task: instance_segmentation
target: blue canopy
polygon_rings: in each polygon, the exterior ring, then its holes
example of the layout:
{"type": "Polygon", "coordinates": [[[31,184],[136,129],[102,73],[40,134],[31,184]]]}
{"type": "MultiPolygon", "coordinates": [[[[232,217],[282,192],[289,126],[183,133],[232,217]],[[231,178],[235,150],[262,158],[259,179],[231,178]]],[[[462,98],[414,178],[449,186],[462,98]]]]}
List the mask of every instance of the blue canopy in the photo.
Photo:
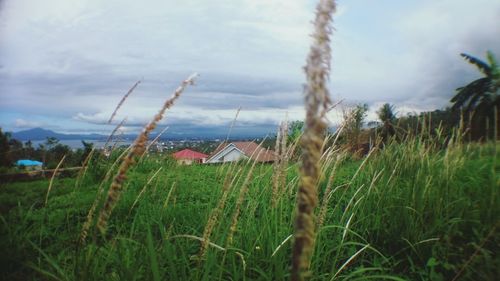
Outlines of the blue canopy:
{"type": "Polygon", "coordinates": [[[43,164],[43,163],[38,161],[32,160],[23,159],[21,160],[16,161],[16,165],[19,166],[42,166],[43,164]]]}

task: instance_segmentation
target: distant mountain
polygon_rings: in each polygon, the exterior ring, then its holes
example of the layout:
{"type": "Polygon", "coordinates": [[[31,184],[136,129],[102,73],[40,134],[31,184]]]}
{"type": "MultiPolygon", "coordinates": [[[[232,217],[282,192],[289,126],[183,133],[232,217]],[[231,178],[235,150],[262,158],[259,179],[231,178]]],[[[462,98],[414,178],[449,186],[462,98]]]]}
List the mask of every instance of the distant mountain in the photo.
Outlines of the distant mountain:
{"type": "Polygon", "coordinates": [[[57,133],[53,131],[41,128],[34,128],[26,130],[12,133],[12,137],[19,140],[24,141],[33,140],[31,141],[40,140],[45,140],[46,138],[53,137],[59,140],[95,140],[104,139],[108,136],[97,134],[67,134],[57,133]]]}
{"type": "MultiPolygon", "coordinates": [[[[218,127],[210,127],[206,128],[202,127],[197,127],[177,126],[173,125],[165,134],[160,137],[161,140],[184,140],[188,139],[195,140],[205,140],[218,138],[223,139],[227,136],[227,128],[222,126],[218,127]]],[[[12,137],[24,142],[29,140],[36,141],[43,141],[50,137],[53,137],[59,140],[106,140],[109,135],[94,134],[68,134],[58,133],[51,130],[40,128],[31,129],[15,132],[12,133],[12,137]]],[[[275,128],[274,124],[271,126],[258,127],[248,126],[240,127],[236,126],[231,133],[230,139],[236,139],[243,140],[261,138],[267,135],[273,135],[275,128]]],[[[137,136],[137,134],[127,134],[118,136],[122,139],[129,140],[134,140],[137,136]]],[[[154,132],[149,135],[149,139],[153,139],[157,136],[158,132],[154,132]]]]}

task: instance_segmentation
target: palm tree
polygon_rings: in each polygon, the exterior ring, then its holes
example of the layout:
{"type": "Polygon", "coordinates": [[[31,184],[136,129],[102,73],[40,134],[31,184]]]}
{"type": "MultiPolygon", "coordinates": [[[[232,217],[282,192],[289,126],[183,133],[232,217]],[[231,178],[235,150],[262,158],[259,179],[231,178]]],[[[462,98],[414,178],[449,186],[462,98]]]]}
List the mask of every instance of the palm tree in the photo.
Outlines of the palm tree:
{"type": "Polygon", "coordinates": [[[395,108],[394,106],[388,103],[386,103],[382,105],[382,106],[377,112],[378,117],[382,123],[382,139],[384,142],[388,140],[391,136],[395,134],[395,129],[393,123],[394,120],[396,119],[395,108]]]}
{"type": "Polygon", "coordinates": [[[461,109],[466,114],[476,113],[480,117],[491,120],[496,107],[497,113],[500,105],[499,91],[500,89],[500,67],[492,52],[488,51],[487,54],[487,63],[481,60],[467,54],[462,53],[461,55],[465,60],[474,65],[475,65],[484,76],[472,82],[465,86],[458,88],[455,96],[450,101],[454,103],[452,109],[456,110],[461,109]]]}

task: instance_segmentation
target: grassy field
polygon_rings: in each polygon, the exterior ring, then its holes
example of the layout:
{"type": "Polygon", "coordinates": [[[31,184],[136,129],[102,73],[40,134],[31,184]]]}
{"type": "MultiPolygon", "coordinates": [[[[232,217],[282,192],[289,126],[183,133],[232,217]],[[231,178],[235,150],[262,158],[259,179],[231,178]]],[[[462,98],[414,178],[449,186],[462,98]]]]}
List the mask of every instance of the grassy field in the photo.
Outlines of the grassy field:
{"type": "MultiPolygon", "coordinates": [[[[0,187],[1,224],[0,235],[0,275],[3,280],[283,280],[289,277],[298,164],[291,161],[283,172],[287,178],[272,192],[277,172],[271,164],[257,164],[251,172],[252,163],[240,162],[235,165],[211,165],[178,166],[171,160],[151,155],[130,169],[123,194],[112,214],[106,236],[100,236],[93,224],[84,243],[79,242],[83,225],[101,186],[106,190],[110,184],[109,177],[103,180],[107,171],[114,175],[113,159],[92,161],[84,177],[55,179],[45,204],[49,181],[2,183],[0,187]]],[[[340,152],[333,152],[323,159],[323,177],[319,184],[320,206],[316,209],[318,233],[311,266],[311,280],[461,280],[493,280],[500,275],[500,234],[498,230],[500,209],[500,168],[496,160],[498,148],[491,144],[451,145],[444,149],[416,139],[404,144],[392,144],[361,159],[342,157],[340,152]]]]}

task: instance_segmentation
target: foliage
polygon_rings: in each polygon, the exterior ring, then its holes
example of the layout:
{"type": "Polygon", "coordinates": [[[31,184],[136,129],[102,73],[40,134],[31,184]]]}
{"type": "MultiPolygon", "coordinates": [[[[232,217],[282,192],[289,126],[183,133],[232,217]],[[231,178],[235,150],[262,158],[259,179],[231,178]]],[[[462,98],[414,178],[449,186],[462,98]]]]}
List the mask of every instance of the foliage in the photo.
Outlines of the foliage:
{"type": "Polygon", "coordinates": [[[377,112],[378,117],[382,123],[381,133],[382,139],[384,143],[388,141],[391,136],[395,134],[396,131],[393,122],[394,122],[396,118],[395,107],[388,103],[386,103],[382,105],[382,106],[377,112]]]}
{"type": "Polygon", "coordinates": [[[36,148],[34,148],[32,142],[28,141],[23,144],[21,141],[12,138],[10,133],[2,133],[1,128],[0,129],[0,167],[11,168],[17,160],[26,159],[36,160],[44,163],[44,167],[50,169],[55,168],[63,156],[66,155],[65,161],[63,162],[62,167],[71,167],[80,166],[93,148],[93,144],[83,141],[83,149],[72,150],[69,146],[60,143],[57,139],[52,137],[48,138],[45,143],[41,144],[36,148]]]}
{"type": "Polygon", "coordinates": [[[10,157],[9,152],[10,148],[9,144],[10,134],[2,132],[1,127],[0,130],[0,167],[7,167],[11,165],[11,162],[9,158],[10,157]]]}
{"type": "Polygon", "coordinates": [[[454,110],[462,110],[466,116],[470,116],[474,120],[477,133],[478,137],[487,136],[489,127],[498,126],[495,122],[495,118],[498,118],[500,110],[500,66],[492,52],[487,51],[487,63],[475,57],[462,53],[461,56],[467,61],[477,67],[479,71],[483,74],[483,77],[473,81],[465,86],[458,88],[456,94],[451,100],[454,110]],[[485,122],[489,124],[484,127],[485,122]]]}
{"type": "MultiPolygon", "coordinates": [[[[179,166],[170,159],[151,154],[146,156],[130,171],[125,191],[110,221],[109,235],[104,238],[91,232],[86,244],[79,246],[77,241],[88,211],[107,169],[113,174],[112,164],[122,151],[114,151],[110,158],[95,157],[79,187],[75,189],[75,179],[56,179],[46,208],[43,203],[48,184],[46,180],[26,183],[0,183],[0,246],[4,251],[0,258],[0,276],[9,280],[215,280],[283,280],[289,278],[290,240],[286,239],[292,232],[297,163],[292,163],[287,170],[287,184],[275,208],[271,206],[272,167],[264,164],[255,166],[231,247],[225,244],[232,223],[229,219],[235,209],[240,189],[249,169],[247,162],[239,162],[236,170],[242,168],[229,194],[227,203],[210,239],[211,245],[203,261],[196,260],[202,234],[210,213],[221,197],[224,178],[231,173],[228,165],[207,165],[179,166]],[[145,187],[144,192],[132,210],[132,204],[145,187]],[[151,176],[161,167],[161,171],[155,178],[151,176]],[[92,168],[99,163],[100,169],[92,168]]],[[[389,142],[384,149],[373,153],[365,162],[348,158],[342,161],[334,177],[324,223],[319,232],[311,266],[314,280],[452,280],[462,268],[461,280],[493,280],[499,275],[500,261],[498,256],[500,237],[497,227],[500,206],[497,149],[493,144],[456,144],[441,148],[441,137],[420,135],[403,143],[389,142]]],[[[325,177],[318,185],[322,198],[328,182],[325,177]]],[[[327,176],[332,170],[332,164],[323,167],[327,176]]],[[[109,186],[109,179],[103,182],[104,187],[109,186]]]]}
{"type": "Polygon", "coordinates": [[[355,153],[360,151],[362,142],[361,137],[362,130],[364,122],[368,109],[368,104],[358,104],[353,108],[345,109],[343,115],[343,139],[341,140],[347,147],[351,151],[355,153]]]}
{"type": "Polygon", "coordinates": [[[288,130],[289,133],[287,142],[290,144],[295,143],[300,137],[303,131],[304,127],[304,121],[296,120],[289,123],[288,130]]]}

